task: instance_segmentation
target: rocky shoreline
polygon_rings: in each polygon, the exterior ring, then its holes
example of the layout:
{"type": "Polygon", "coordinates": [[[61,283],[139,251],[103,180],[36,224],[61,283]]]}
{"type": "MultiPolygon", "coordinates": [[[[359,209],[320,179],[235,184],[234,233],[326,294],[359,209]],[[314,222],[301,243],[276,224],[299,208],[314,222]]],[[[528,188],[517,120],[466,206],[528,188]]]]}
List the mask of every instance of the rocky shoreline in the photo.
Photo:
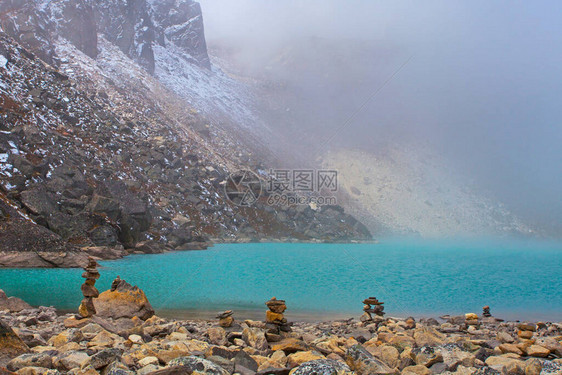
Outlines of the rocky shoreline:
{"type": "Polygon", "coordinates": [[[194,251],[207,250],[217,244],[260,243],[306,243],[329,244],[360,244],[377,243],[377,240],[363,240],[335,241],[318,239],[308,240],[304,240],[293,238],[264,238],[257,241],[253,239],[245,238],[235,239],[237,240],[213,238],[209,241],[194,242],[186,243],[180,248],[175,248],[164,246],[148,241],[144,241],[137,244],[134,248],[126,249],[121,246],[112,247],[102,246],[98,246],[84,247],[77,251],[4,251],[0,250],[0,268],[82,268],[87,262],[87,257],[92,256],[99,260],[114,260],[121,259],[129,255],[158,254],[177,251],[194,251]]]}
{"type": "Polygon", "coordinates": [[[275,374],[305,375],[379,374],[429,375],[434,374],[500,374],[545,375],[562,374],[562,322],[510,322],[471,313],[462,316],[422,319],[373,316],[367,320],[351,319],[320,322],[290,322],[283,316],[286,306],[284,301],[275,299],[267,302],[268,313],[264,305],[264,321],[238,320],[235,311],[220,312],[216,320],[188,320],[166,319],[156,316],[142,290],[118,279],[111,288],[93,299],[96,315],[85,317],[71,313],[63,314],[50,307],[32,307],[20,300],[0,293],[0,365],[2,374],[148,374],[275,374]]]}

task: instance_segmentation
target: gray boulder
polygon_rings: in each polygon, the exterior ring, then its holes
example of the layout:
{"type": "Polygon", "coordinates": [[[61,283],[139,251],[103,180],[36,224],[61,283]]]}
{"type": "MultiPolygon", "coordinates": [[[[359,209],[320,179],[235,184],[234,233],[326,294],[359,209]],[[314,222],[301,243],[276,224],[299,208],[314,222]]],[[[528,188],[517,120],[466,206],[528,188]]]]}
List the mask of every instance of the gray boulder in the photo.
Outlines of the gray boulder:
{"type": "Polygon", "coordinates": [[[346,362],[352,370],[356,372],[359,375],[391,375],[396,373],[396,371],[387,366],[385,363],[372,356],[361,344],[355,344],[346,351],[346,362]]]}
{"type": "Polygon", "coordinates": [[[350,375],[354,373],[351,370],[347,365],[335,360],[329,359],[320,359],[318,360],[310,361],[302,364],[294,371],[292,375],[308,375],[312,374],[321,375],[350,375]]]}

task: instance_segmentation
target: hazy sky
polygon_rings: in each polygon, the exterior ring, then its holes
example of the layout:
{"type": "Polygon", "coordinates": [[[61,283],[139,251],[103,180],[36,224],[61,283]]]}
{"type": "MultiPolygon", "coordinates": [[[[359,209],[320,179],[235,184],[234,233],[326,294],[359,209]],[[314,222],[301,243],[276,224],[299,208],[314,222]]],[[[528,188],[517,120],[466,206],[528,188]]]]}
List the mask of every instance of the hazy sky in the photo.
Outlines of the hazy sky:
{"type": "Polygon", "coordinates": [[[261,73],[287,80],[286,104],[305,133],[315,134],[321,139],[331,134],[394,73],[408,58],[413,57],[379,92],[338,136],[334,146],[374,147],[380,140],[420,139],[433,145],[498,196],[518,210],[562,229],[562,21],[562,1],[420,1],[244,0],[201,0],[208,42],[227,44],[235,51],[238,61],[261,73]]]}

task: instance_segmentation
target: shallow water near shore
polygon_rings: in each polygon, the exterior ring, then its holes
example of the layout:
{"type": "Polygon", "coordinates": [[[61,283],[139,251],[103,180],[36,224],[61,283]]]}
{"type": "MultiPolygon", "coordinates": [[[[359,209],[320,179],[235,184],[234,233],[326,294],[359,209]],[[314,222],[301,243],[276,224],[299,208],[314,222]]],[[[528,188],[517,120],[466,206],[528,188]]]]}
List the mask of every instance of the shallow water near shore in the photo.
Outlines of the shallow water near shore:
{"type": "MultiPolygon", "coordinates": [[[[373,295],[385,302],[385,311],[392,316],[438,316],[442,314],[480,313],[483,305],[490,305],[495,316],[507,319],[538,319],[562,321],[562,244],[536,241],[504,241],[387,241],[377,244],[290,244],[270,243],[248,244],[219,244],[205,251],[174,252],[154,255],[133,255],[120,260],[99,262],[101,277],[96,285],[100,291],[106,290],[117,275],[143,289],[158,314],[171,317],[208,319],[214,317],[216,311],[230,309],[237,311],[237,318],[263,319],[266,300],[273,296],[288,301],[287,319],[296,320],[320,320],[361,316],[363,298],[373,295]]],[[[81,270],[61,269],[1,269],[0,286],[9,295],[20,297],[34,305],[50,305],[67,310],[76,309],[81,299],[81,270]]]]}

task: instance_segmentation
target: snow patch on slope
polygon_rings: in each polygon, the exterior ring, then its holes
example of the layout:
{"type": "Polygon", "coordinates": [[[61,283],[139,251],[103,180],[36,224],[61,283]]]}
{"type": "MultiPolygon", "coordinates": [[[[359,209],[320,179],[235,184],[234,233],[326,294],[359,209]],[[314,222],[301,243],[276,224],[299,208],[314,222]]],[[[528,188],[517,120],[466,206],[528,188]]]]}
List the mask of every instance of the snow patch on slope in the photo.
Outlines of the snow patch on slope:
{"type": "Polygon", "coordinates": [[[158,45],[154,45],[155,65],[155,76],[168,88],[183,98],[190,104],[213,119],[219,121],[229,120],[243,127],[247,127],[257,123],[257,119],[252,110],[253,104],[248,88],[232,79],[215,67],[210,70],[197,66],[190,62],[190,57],[171,43],[165,47],[158,45]]]}

